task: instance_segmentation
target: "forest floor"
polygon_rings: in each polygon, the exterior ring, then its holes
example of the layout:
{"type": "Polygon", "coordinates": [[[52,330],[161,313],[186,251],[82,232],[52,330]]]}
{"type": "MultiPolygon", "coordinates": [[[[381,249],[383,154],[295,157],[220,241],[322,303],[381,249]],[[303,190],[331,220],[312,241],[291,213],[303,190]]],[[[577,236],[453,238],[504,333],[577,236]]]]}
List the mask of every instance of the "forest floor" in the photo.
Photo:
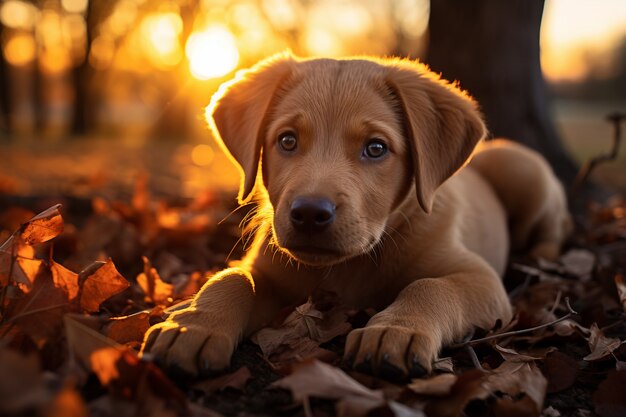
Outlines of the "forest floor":
{"type": "Polygon", "coordinates": [[[274,327],[239,346],[228,371],[196,380],[165,373],[155,363],[139,359],[136,353],[145,330],[168,315],[168,307],[189,298],[214,273],[242,255],[239,225],[247,210],[235,210],[233,191],[237,185],[236,171],[219,157],[192,158],[195,146],[169,143],[125,149],[102,141],[58,146],[1,146],[0,193],[0,415],[84,416],[164,416],[177,415],[220,416],[324,416],[329,415],[469,416],[626,416],[626,282],[626,201],[617,195],[602,204],[587,203],[587,210],[575,216],[576,230],[558,262],[536,261],[516,256],[510,263],[505,280],[516,314],[514,321],[495,331],[478,332],[471,338],[443,351],[432,376],[394,383],[347,369],[340,359],[348,330],[363,326],[373,312],[348,310],[332,299],[314,299],[283,314],[274,327]],[[493,333],[500,335],[490,340],[477,340],[493,333]],[[534,331],[517,332],[537,326],[546,326],[534,331]]]}

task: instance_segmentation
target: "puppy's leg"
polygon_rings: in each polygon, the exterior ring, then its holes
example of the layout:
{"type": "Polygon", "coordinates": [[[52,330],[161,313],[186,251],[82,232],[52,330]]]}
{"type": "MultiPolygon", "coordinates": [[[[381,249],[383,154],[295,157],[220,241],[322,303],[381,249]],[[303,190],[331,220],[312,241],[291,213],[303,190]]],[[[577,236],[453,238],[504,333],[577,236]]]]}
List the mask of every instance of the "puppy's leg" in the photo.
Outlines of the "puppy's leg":
{"type": "Polygon", "coordinates": [[[562,244],[571,232],[572,222],[568,211],[566,195],[562,186],[543,157],[535,151],[510,141],[500,139],[487,142],[481,145],[481,149],[474,157],[469,166],[479,172],[492,186],[506,209],[511,226],[511,243],[514,251],[528,251],[532,256],[553,259],[558,257],[562,244]]]}
{"type": "Polygon", "coordinates": [[[167,366],[181,369],[189,374],[196,375],[201,371],[218,370],[228,367],[233,352],[237,344],[250,324],[257,325],[270,316],[275,309],[270,307],[269,299],[259,299],[252,276],[245,270],[238,268],[231,268],[218,273],[208,281],[198,293],[190,306],[174,313],[165,321],[150,328],[145,336],[141,352],[153,354],[167,366]],[[252,314],[254,319],[250,320],[252,314]]]}
{"type": "Polygon", "coordinates": [[[419,376],[429,372],[442,345],[459,340],[476,326],[488,329],[499,319],[506,323],[511,319],[511,307],[500,278],[492,268],[481,258],[473,253],[462,252],[455,257],[451,252],[452,259],[460,259],[458,270],[449,270],[444,276],[416,280],[401,291],[397,298],[389,307],[372,317],[365,328],[353,330],[347,338],[345,358],[357,368],[363,367],[388,378],[402,378],[408,375],[419,376]]]}

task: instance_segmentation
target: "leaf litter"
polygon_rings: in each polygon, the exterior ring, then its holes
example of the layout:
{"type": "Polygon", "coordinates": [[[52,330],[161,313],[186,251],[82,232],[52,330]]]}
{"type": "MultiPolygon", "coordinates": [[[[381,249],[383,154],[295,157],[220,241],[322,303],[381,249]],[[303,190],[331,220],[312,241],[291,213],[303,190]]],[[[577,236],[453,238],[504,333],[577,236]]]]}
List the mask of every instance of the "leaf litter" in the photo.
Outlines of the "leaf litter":
{"type": "Polygon", "coordinates": [[[362,327],[373,312],[348,310],[329,294],[315,294],[304,304],[282,312],[273,326],[261,330],[235,352],[231,368],[223,373],[194,380],[164,373],[156,364],[139,358],[137,353],[145,331],[194,294],[212,273],[226,267],[228,255],[235,260],[243,251],[235,231],[244,214],[231,215],[230,196],[209,194],[184,202],[157,201],[150,195],[146,178],[141,179],[130,202],[93,199],[91,210],[67,221],[59,204],[30,217],[25,209],[14,206],[0,207],[0,369],[0,415],[84,416],[88,415],[197,416],[247,415],[342,416],[390,415],[395,416],[478,416],[541,415],[619,416],[626,411],[626,322],[626,285],[623,278],[626,265],[626,224],[623,220],[626,203],[617,197],[604,206],[592,205],[581,219],[564,255],[556,262],[514,257],[505,280],[516,312],[514,320],[497,329],[483,329],[464,342],[444,350],[431,375],[397,384],[347,369],[341,359],[346,336],[352,328],[362,327]]]}

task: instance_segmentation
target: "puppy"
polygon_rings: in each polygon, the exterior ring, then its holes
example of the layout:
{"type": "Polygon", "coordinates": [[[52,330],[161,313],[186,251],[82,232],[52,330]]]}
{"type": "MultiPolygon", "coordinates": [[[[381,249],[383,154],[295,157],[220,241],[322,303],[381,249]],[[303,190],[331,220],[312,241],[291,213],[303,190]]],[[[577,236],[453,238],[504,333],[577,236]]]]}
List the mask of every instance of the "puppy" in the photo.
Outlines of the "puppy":
{"type": "Polygon", "coordinates": [[[358,308],[373,307],[378,311],[364,328],[353,330],[347,338],[345,356],[349,363],[387,377],[398,378],[428,374],[441,346],[461,338],[476,326],[486,329],[511,319],[511,307],[501,281],[510,247],[548,257],[555,257],[567,232],[569,218],[563,190],[544,160],[534,152],[507,141],[486,142],[470,164],[461,170],[486,131],[475,103],[457,87],[442,80],[418,62],[392,59],[301,59],[285,54],[267,59],[223,86],[212,100],[210,127],[241,172],[240,203],[249,201],[255,189],[262,197],[257,235],[240,266],[221,271],[208,281],[189,306],[147,331],[142,351],[154,354],[166,364],[192,373],[226,368],[239,340],[268,324],[282,307],[303,303],[316,289],[334,292],[345,304],[358,308]]]}

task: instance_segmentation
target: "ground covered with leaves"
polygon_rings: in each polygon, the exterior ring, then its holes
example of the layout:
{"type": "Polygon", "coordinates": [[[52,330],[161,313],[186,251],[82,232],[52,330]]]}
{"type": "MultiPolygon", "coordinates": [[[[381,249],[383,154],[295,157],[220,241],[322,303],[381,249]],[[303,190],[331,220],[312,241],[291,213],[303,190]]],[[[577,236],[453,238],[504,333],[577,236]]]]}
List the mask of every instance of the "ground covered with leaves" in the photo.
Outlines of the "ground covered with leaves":
{"type": "Polygon", "coordinates": [[[273,415],[296,416],[457,416],[626,416],[626,278],[626,203],[617,196],[604,205],[590,205],[586,213],[576,218],[577,229],[558,263],[519,258],[511,260],[505,281],[516,311],[515,319],[498,330],[479,331],[443,351],[432,376],[396,383],[346,369],[341,359],[346,334],[353,328],[362,327],[374,312],[346,310],[328,294],[281,313],[273,327],[262,330],[239,347],[227,372],[194,380],[165,372],[147,358],[139,358],[138,349],[147,327],[163,320],[174,305],[190,298],[211,275],[242,255],[239,224],[247,209],[234,210],[232,195],[206,192],[191,200],[161,200],[151,197],[144,177],[126,202],[102,199],[51,199],[0,197],[0,415],[92,416],[258,416],[273,415]]]}

